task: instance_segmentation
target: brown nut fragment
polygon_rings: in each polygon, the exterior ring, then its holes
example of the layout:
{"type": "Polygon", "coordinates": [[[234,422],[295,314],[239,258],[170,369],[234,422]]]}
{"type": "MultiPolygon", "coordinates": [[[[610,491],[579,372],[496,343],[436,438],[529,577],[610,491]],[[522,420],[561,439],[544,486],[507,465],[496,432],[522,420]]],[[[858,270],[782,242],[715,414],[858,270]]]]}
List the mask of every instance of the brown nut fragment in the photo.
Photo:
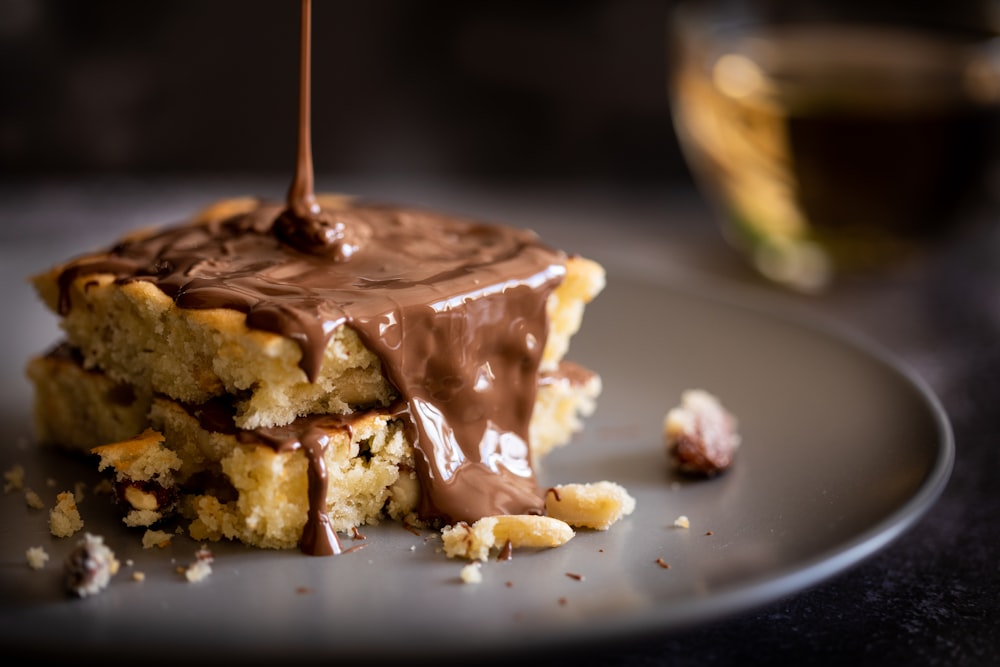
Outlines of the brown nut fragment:
{"type": "Polygon", "coordinates": [[[715,396],[703,390],[688,390],[682,393],[681,404],[668,412],[664,420],[663,432],[668,455],[676,468],[682,473],[696,475],[712,476],[728,469],[741,442],[741,437],[737,430],[737,419],[726,410],[715,396]]]}
{"type": "Polygon", "coordinates": [[[534,548],[548,548],[560,546],[570,540],[575,534],[572,528],[565,522],[548,516],[532,515],[499,515],[501,516],[484,517],[471,524],[460,522],[444,528],[441,534],[445,552],[448,557],[462,557],[472,560],[486,561],[491,549],[502,547],[509,542],[513,548],[527,547],[534,548]]]}
{"type": "Polygon", "coordinates": [[[558,485],[549,489],[545,497],[547,515],[564,521],[572,526],[606,530],[624,516],[631,514],[635,508],[635,500],[624,487],[609,481],[602,481],[594,483],[558,485]]]}
{"type": "Polygon", "coordinates": [[[164,436],[151,428],[128,440],[95,447],[91,451],[100,457],[99,471],[111,467],[116,472],[113,484],[118,502],[125,508],[124,522],[130,526],[150,526],[172,511],[176,503],[176,491],[173,480],[173,473],[181,467],[181,461],[177,454],[163,444],[164,436]]]}

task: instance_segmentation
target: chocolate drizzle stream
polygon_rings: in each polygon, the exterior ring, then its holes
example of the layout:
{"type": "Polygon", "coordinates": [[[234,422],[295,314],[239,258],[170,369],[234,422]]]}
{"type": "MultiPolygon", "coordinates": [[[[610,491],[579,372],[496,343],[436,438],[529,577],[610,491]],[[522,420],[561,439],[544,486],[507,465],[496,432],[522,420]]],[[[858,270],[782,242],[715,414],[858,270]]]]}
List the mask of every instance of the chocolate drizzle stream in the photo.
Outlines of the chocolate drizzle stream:
{"type": "Polygon", "coordinates": [[[288,192],[287,199],[288,210],[299,220],[307,220],[315,218],[320,213],[320,207],[315,198],[314,187],[314,175],[311,145],[311,122],[310,118],[311,92],[311,0],[301,0],[299,107],[298,142],[297,162],[293,180],[288,192]]]}
{"type": "Polygon", "coordinates": [[[370,235],[370,230],[363,220],[352,219],[323,210],[316,199],[314,189],[314,175],[311,146],[310,95],[311,75],[311,0],[301,0],[301,26],[298,142],[296,167],[293,180],[287,195],[287,207],[274,223],[274,234],[284,242],[304,252],[327,255],[335,261],[347,261],[357,252],[370,235]]]}
{"type": "MultiPolygon", "coordinates": [[[[299,159],[286,206],[263,202],[252,212],[224,220],[178,225],[69,262],[60,273],[60,309],[65,314],[71,307],[69,286],[80,276],[111,273],[120,284],[139,280],[154,284],[183,309],[227,308],[245,313],[247,327],[286,336],[300,345],[303,380],[314,381],[320,376],[326,347],[338,326],[350,326],[382,361],[383,372],[402,397],[422,491],[419,513],[426,521],[473,521],[488,515],[544,512],[544,503],[531,468],[528,430],[539,380],[538,369],[548,333],[546,306],[549,294],[565,278],[565,255],[540,243],[530,231],[460,219],[422,210],[359,202],[321,210],[312,191],[313,179],[308,130],[308,65],[309,1],[304,0],[299,159]]],[[[326,483],[322,462],[323,439],[296,421],[294,436],[269,446],[284,449],[302,446],[310,459],[310,516],[301,547],[308,553],[339,552],[336,534],[324,528],[326,483]]]]}

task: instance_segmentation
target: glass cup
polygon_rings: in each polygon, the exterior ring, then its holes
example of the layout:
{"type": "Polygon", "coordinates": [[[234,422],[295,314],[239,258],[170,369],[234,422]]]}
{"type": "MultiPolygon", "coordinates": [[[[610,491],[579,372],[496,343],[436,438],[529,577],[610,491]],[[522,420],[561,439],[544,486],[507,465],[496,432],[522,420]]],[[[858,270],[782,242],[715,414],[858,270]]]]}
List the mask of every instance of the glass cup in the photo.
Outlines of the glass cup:
{"type": "Polygon", "coordinates": [[[995,22],[996,2],[856,1],[694,0],[675,4],[669,28],[670,91],[673,119],[680,145],[696,182],[720,214],[725,235],[767,278],[802,291],[822,290],[841,273],[871,270],[908,256],[952,230],[984,183],[994,156],[1000,105],[1000,47],[995,22]]]}

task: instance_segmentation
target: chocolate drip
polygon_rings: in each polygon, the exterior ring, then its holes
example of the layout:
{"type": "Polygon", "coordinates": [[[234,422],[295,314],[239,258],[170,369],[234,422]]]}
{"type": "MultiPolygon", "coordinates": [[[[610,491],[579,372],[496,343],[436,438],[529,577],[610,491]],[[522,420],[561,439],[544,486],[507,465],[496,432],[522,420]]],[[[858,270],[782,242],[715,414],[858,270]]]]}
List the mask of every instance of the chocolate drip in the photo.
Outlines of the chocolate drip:
{"type": "Polygon", "coordinates": [[[302,449],[308,459],[308,484],[309,508],[307,518],[300,541],[300,550],[312,555],[335,555],[343,552],[339,538],[332,528],[326,510],[327,473],[324,453],[329,441],[331,431],[342,430],[351,438],[352,422],[350,416],[330,415],[313,415],[300,418],[287,426],[261,427],[251,430],[242,430],[236,427],[233,418],[233,408],[228,400],[216,399],[200,405],[183,405],[187,411],[205,430],[234,436],[241,443],[267,446],[277,452],[286,452],[302,449]]]}

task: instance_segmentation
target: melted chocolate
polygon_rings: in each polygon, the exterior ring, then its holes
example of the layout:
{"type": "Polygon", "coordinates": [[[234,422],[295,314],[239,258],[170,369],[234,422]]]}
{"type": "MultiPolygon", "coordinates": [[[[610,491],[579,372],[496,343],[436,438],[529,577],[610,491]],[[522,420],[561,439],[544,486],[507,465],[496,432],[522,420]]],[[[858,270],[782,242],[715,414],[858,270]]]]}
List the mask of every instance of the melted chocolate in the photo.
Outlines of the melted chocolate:
{"type": "MultiPolygon", "coordinates": [[[[248,327],[287,336],[301,347],[300,367],[310,382],[318,377],[328,342],[339,325],[350,326],[381,359],[383,371],[405,402],[423,497],[418,511],[424,520],[473,521],[492,514],[544,513],[544,504],[530,464],[528,428],[537,391],[539,362],[548,334],[546,299],[565,276],[565,255],[542,245],[533,232],[459,219],[422,210],[363,203],[336,210],[320,210],[312,191],[312,165],[308,145],[308,69],[309,1],[304,0],[299,155],[296,175],[285,207],[262,202],[255,211],[226,220],[175,226],[69,263],[60,276],[60,310],[71,308],[67,288],[79,275],[113,274],[118,282],[145,281],[157,286],[183,309],[229,308],[245,313],[248,327]]],[[[270,442],[276,449],[302,445],[310,458],[310,520],[302,546],[307,553],[337,552],[335,534],[325,529],[325,473],[322,460],[323,439],[298,423],[294,438],[270,442]]]]}
{"type": "Polygon", "coordinates": [[[314,189],[314,174],[311,147],[311,92],[311,0],[301,0],[299,102],[299,116],[298,129],[297,162],[292,183],[287,194],[287,203],[291,220],[308,221],[316,218],[320,212],[320,207],[315,198],[314,189]]]}

